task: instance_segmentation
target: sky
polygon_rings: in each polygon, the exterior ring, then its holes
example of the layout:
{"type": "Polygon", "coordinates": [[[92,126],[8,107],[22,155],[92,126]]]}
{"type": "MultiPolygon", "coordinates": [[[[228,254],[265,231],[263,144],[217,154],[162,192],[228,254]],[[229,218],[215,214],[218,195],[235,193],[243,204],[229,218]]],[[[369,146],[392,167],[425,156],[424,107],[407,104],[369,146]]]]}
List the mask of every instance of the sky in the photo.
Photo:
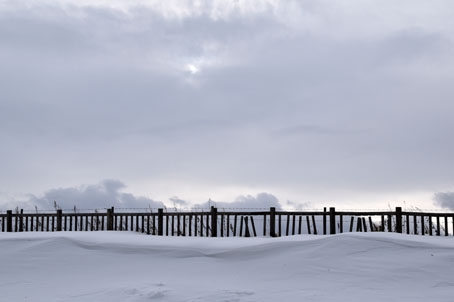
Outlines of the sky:
{"type": "Polygon", "coordinates": [[[51,208],[54,201],[66,207],[130,207],[195,206],[213,202],[234,207],[266,207],[274,205],[293,208],[318,208],[326,206],[363,209],[386,208],[398,205],[425,208],[454,208],[454,46],[454,5],[453,1],[389,0],[336,1],[320,0],[176,1],[0,0],[0,209],[18,206],[51,208]]]}

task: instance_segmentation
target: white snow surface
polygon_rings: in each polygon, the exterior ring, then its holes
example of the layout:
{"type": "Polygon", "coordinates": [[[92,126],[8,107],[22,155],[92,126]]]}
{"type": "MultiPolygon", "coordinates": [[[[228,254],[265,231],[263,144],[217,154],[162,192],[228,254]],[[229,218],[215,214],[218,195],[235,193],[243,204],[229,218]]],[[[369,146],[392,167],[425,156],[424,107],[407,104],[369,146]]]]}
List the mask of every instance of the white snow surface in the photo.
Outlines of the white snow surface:
{"type": "Polygon", "coordinates": [[[387,233],[362,233],[327,236],[304,235],[278,238],[216,238],[160,237],[128,232],[113,232],[63,233],[0,233],[0,301],[169,301],[369,301],[454,301],[454,237],[437,237],[402,235],[387,233]]]}

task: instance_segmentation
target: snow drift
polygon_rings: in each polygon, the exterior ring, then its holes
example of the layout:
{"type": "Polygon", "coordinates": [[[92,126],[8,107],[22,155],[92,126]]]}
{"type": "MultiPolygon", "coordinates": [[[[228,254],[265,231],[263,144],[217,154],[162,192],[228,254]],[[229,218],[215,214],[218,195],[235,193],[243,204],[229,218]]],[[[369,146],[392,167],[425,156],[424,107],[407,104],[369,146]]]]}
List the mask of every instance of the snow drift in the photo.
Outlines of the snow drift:
{"type": "Polygon", "coordinates": [[[219,301],[423,301],[453,301],[454,285],[454,239],[450,237],[423,237],[383,233],[343,234],[332,236],[312,236],[308,235],[277,238],[212,238],[158,237],[132,233],[108,232],[86,233],[4,233],[0,235],[0,301],[219,301]]]}

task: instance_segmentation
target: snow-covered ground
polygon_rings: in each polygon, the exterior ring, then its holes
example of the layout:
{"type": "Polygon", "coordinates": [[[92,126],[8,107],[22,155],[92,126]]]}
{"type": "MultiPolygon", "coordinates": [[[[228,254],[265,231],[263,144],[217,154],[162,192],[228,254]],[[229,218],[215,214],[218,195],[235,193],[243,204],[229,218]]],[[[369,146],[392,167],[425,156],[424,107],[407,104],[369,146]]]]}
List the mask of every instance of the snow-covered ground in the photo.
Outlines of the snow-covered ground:
{"type": "Polygon", "coordinates": [[[157,237],[125,232],[93,232],[89,233],[26,233],[0,234],[0,301],[195,301],[372,301],[454,301],[454,237],[428,237],[378,233],[346,234],[331,236],[297,236],[282,238],[207,238],[157,237]]]}

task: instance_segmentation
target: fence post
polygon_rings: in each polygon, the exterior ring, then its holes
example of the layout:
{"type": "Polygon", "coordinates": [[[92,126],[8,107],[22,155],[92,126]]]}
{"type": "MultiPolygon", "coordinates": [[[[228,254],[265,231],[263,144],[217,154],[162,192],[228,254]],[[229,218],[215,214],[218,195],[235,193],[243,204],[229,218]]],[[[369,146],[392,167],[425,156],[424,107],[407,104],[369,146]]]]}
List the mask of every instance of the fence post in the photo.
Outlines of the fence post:
{"type": "Polygon", "coordinates": [[[326,221],[326,207],[324,207],[323,214],[323,235],[326,235],[327,234],[326,221]]]}
{"type": "Polygon", "coordinates": [[[158,236],[163,236],[163,209],[161,208],[159,209],[158,210],[158,236]]]}
{"type": "Polygon", "coordinates": [[[112,207],[111,209],[107,209],[107,230],[109,231],[113,231],[114,229],[113,225],[114,215],[114,208],[112,207]]]}
{"type": "Polygon", "coordinates": [[[248,225],[248,216],[246,216],[244,217],[245,229],[245,237],[250,237],[250,233],[248,225]]]}
{"type": "Polygon", "coordinates": [[[23,232],[24,231],[23,224],[23,209],[21,209],[20,212],[19,227],[19,232],[23,232]]]}
{"type": "Polygon", "coordinates": [[[12,219],[12,210],[7,210],[7,217],[6,226],[7,232],[12,232],[13,228],[12,219]]]}
{"type": "Polygon", "coordinates": [[[211,206],[211,237],[217,237],[217,208],[216,208],[213,206],[211,206]]]}
{"type": "Polygon", "coordinates": [[[402,208],[400,207],[396,207],[396,232],[398,233],[402,233],[402,208]]]}
{"type": "Polygon", "coordinates": [[[273,237],[277,237],[275,231],[275,216],[276,208],[274,207],[270,207],[270,236],[273,237]]]}
{"type": "Polygon", "coordinates": [[[62,211],[63,210],[59,209],[57,211],[57,222],[56,231],[62,231],[62,211]]]}
{"type": "Polygon", "coordinates": [[[336,224],[335,213],[335,209],[334,207],[330,207],[329,216],[330,214],[330,233],[331,235],[336,234],[336,224]]]}

